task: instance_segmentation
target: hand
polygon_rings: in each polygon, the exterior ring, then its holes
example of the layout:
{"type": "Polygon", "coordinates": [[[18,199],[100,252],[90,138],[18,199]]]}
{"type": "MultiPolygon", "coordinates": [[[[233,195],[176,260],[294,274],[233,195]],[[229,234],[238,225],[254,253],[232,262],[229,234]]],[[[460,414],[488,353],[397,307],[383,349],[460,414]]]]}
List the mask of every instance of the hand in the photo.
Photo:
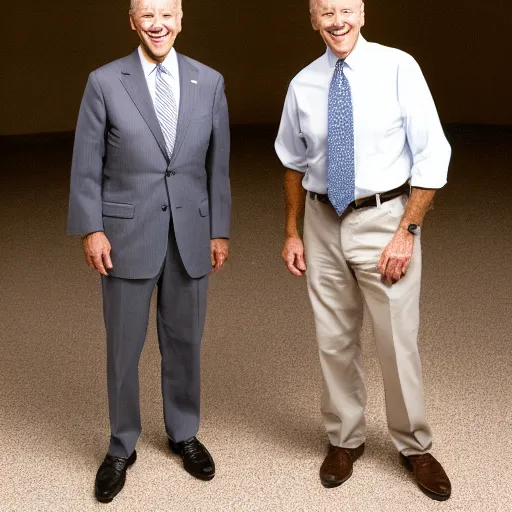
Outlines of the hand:
{"type": "Polygon", "coordinates": [[[229,249],[229,240],[225,239],[212,239],[210,243],[211,247],[211,264],[213,268],[210,274],[218,272],[225,262],[228,257],[229,249]]]}
{"type": "Polygon", "coordinates": [[[302,276],[307,269],[304,254],[304,246],[300,237],[296,236],[297,237],[288,237],[285,241],[282,253],[282,258],[291,274],[297,276],[302,276]]]}
{"type": "Polygon", "coordinates": [[[414,235],[403,229],[399,228],[391,241],[384,250],[381,256],[378,267],[382,277],[382,281],[391,286],[393,284],[399,281],[407,272],[410,261],[412,257],[414,244],[414,235]]]}
{"type": "Polygon", "coordinates": [[[87,264],[91,268],[96,270],[101,274],[106,276],[108,275],[107,270],[111,270],[113,267],[110,256],[111,246],[104,232],[95,232],[89,234],[83,238],[83,247],[87,264]]]}

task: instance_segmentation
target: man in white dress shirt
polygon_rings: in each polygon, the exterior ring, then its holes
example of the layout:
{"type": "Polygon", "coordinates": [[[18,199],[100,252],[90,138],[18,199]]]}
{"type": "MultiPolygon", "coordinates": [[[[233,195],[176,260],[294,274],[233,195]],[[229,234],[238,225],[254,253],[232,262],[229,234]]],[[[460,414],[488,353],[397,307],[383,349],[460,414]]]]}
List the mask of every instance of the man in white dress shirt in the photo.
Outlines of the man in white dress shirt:
{"type": "Polygon", "coordinates": [[[439,462],[429,453],[432,443],[431,431],[426,420],[420,358],[417,343],[421,273],[420,230],[436,191],[445,185],[451,152],[427,84],[417,63],[411,56],[399,50],[367,42],[360,33],[365,14],[363,0],[310,0],[310,11],[313,28],[320,33],[327,46],[326,53],[301,71],[290,83],[275,146],[278,156],[285,167],[286,235],[282,256],[290,272],[298,277],[306,274],[310,298],[314,313],[324,386],[322,414],[330,442],[328,453],[320,469],[321,482],[327,488],[339,486],[352,475],[353,463],[364,451],[366,394],[361,356],[360,334],[364,300],[369,309],[383,374],[389,430],[403,465],[412,472],[420,489],[432,499],[443,501],[451,496],[451,484],[439,462]],[[304,209],[304,241],[296,225],[304,209]]]}
{"type": "Polygon", "coordinates": [[[95,494],[100,502],[111,502],[124,486],[127,470],[136,460],[136,444],[141,433],[138,366],[145,339],[152,293],[157,286],[157,332],[162,361],[161,378],[165,427],[170,450],[182,458],[185,470],[197,479],[210,480],[215,476],[215,464],[209,452],[196,437],[200,421],[200,353],[206,310],[208,275],[221,269],[228,255],[231,200],[229,178],[229,119],[223,79],[218,72],[175,51],[173,45],[181,29],[182,13],[181,0],[131,0],[130,25],[140,38],[140,46],[128,56],[105,65],[90,74],[82,102],[76,131],[71,178],[68,224],[68,234],[82,235],[87,264],[101,274],[107,345],[107,375],[110,423],[110,443],[107,454],[96,475],[95,494]]]}

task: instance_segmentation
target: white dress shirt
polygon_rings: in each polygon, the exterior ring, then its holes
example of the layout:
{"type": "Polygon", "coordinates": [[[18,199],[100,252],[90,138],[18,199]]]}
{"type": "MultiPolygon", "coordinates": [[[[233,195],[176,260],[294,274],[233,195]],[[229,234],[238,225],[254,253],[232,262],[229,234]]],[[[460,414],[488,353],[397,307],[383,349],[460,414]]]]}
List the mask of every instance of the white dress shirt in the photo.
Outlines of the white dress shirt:
{"type": "MultiPolygon", "coordinates": [[[[345,62],[344,72],[351,86],[354,122],[355,179],[355,200],[394,189],[411,179],[411,186],[436,189],[443,187],[446,183],[451,150],[443,131],[433,99],[419,66],[411,56],[399,50],[368,42],[360,35],[356,46],[345,62]]],[[[287,168],[305,173],[302,184],[306,190],[322,194],[327,193],[328,143],[328,99],[330,85],[338,58],[328,48],[325,54],[305,68],[292,80],[287,94],[275,148],[283,165],[287,168]]]]}
{"type": "MultiPolygon", "coordinates": [[[[171,50],[162,63],[162,64],[170,74],[164,74],[163,77],[170,86],[172,90],[179,113],[180,97],[179,68],[177,54],[174,48],[171,48],[171,50]]],[[[141,47],[139,46],[138,50],[143,70],[148,86],[151,97],[154,104],[156,89],[156,69],[157,65],[147,61],[143,54],[141,47]]]]}

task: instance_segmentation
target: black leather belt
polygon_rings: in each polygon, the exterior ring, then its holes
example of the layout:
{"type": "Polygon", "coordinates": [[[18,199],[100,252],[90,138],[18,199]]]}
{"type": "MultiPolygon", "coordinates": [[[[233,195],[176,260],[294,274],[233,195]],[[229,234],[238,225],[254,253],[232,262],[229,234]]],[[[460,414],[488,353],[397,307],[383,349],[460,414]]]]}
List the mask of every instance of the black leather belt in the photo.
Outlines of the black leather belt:
{"type": "MultiPolygon", "coordinates": [[[[408,182],[390,191],[380,193],[380,204],[405,194],[409,194],[410,186],[408,182]]],[[[376,194],[362,199],[355,200],[346,207],[354,210],[366,207],[374,207],[378,205],[376,194]]],[[[320,202],[331,205],[330,201],[327,194],[320,194],[312,192],[308,192],[311,199],[320,201],[320,202]]]]}

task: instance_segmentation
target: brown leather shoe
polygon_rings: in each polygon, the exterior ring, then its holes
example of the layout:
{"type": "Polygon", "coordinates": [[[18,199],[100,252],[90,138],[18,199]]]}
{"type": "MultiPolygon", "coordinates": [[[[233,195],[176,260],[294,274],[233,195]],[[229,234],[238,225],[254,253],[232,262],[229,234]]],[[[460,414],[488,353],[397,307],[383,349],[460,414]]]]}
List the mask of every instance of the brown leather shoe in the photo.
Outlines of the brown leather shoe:
{"type": "Polygon", "coordinates": [[[357,448],[351,449],[337,447],[330,445],[327,455],[320,469],[320,478],[323,486],[327,488],[333,488],[339,486],[351,477],[353,470],[353,463],[364,453],[365,445],[364,443],[357,448]]]}
{"type": "Polygon", "coordinates": [[[413,473],[417,484],[421,491],[433,500],[444,501],[451,497],[451,483],[440,463],[429,453],[421,455],[416,455],[407,457],[400,453],[400,462],[408,471],[413,473]]]}

